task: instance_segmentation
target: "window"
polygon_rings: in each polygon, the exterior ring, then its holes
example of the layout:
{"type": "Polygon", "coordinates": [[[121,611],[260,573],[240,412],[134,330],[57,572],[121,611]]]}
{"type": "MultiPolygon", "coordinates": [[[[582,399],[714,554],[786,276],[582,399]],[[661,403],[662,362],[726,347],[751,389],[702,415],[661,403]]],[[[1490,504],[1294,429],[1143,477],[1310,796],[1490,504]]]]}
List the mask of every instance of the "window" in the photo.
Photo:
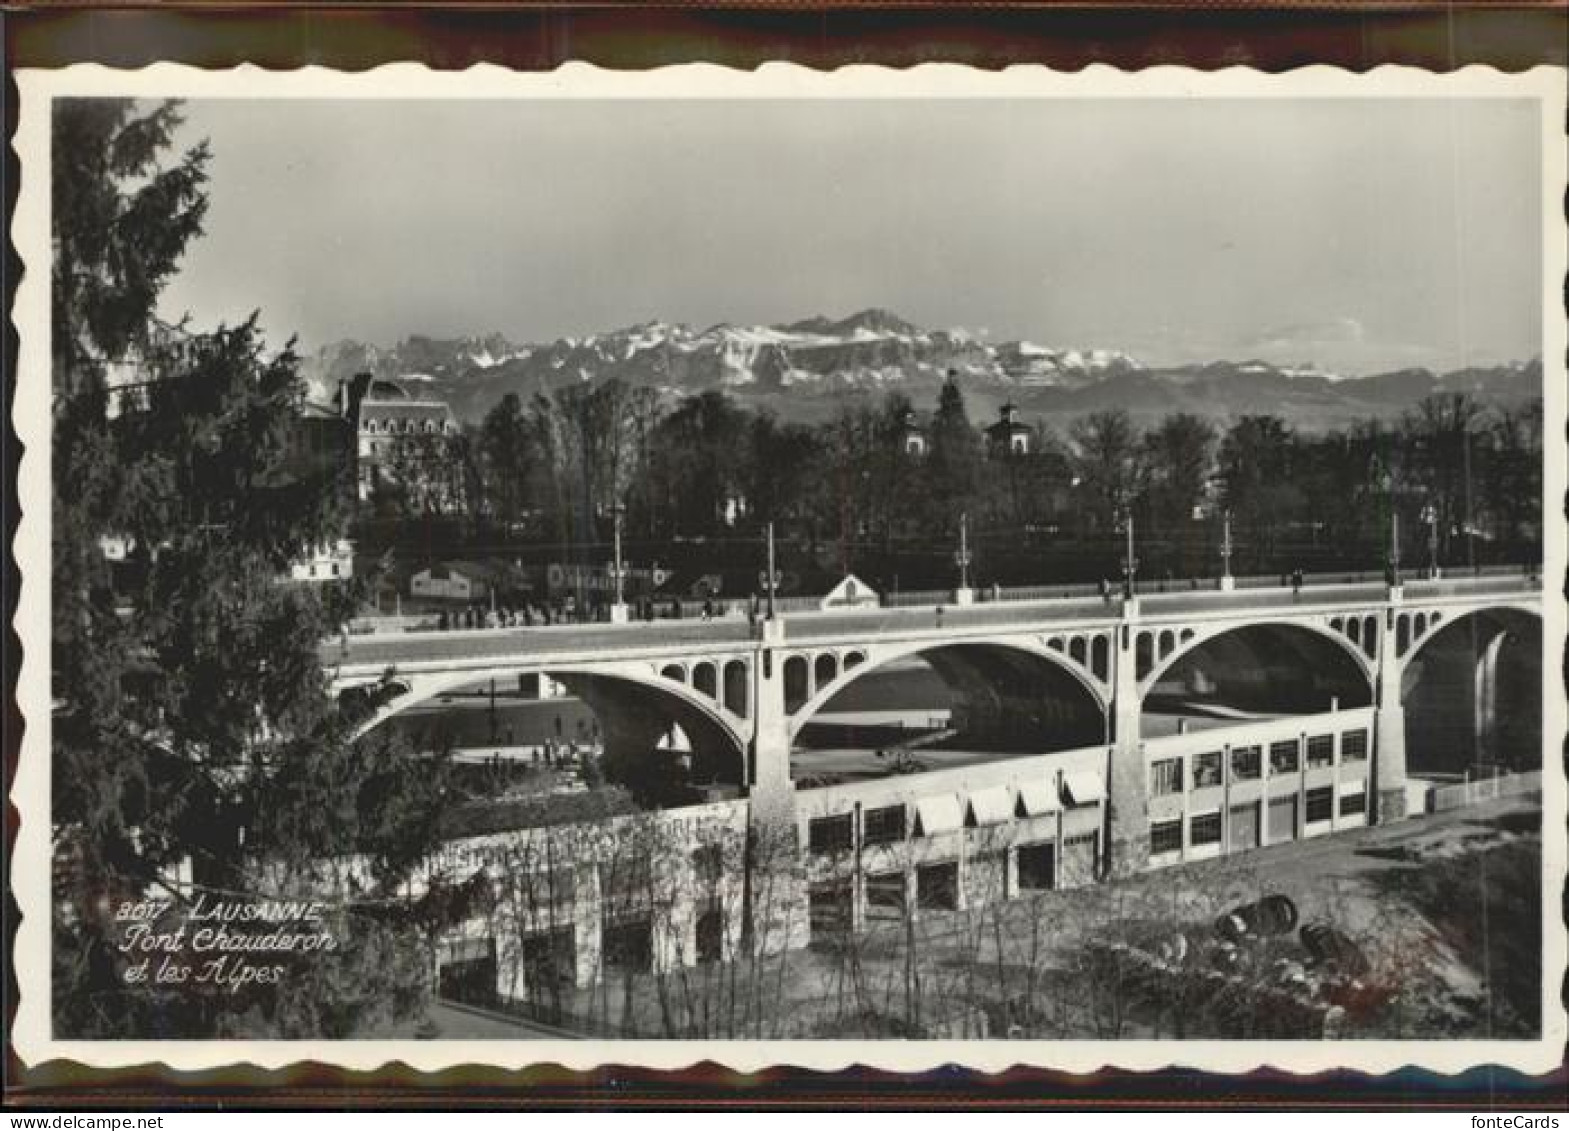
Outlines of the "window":
{"type": "Polygon", "coordinates": [[[1006,851],[983,853],[970,856],[967,862],[966,879],[967,889],[979,902],[988,903],[1007,898],[1008,888],[1008,856],[1006,851]]]}
{"type": "Polygon", "coordinates": [[[699,845],[692,853],[692,868],[699,895],[708,896],[717,895],[724,873],[723,846],[716,843],[699,845]]]}
{"type": "Polygon", "coordinates": [[[1150,831],[1150,854],[1157,856],[1181,852],[1183,845],[1183,833],[1182,822],[1179,820],[1152,824],[1150,831]]]}
{"type": "Polygon", "coordinates": [[[1018,886],[1021,891],[1031,891],[1052,890],[1055,885],[1055,845],[1050,842],[1018,846],[1017,855],[1018,886]]]}
{"type": "Polygon", "coordinates": [[[551,898],[560,904],[568,904],[577,898],[577,867],[553,867],[543,878],[551,890],[551,898]]]}
{"type": "Polygon", "coordinates": [[[852,814],[840,815],[812,820],[809,825],[809,850],[815,853],[826,853],[846,851],[852,847],[853,839],[852,814]]]}
{"type": "Polygon", "coordinates": [[[1334,814],[1334,801],[1333,790],[1329,787],[1307,790],[1306,799],[1306,822],[1311,823],[1330,821],[1334,814]]]}
{"type": "Polygon", "coordinates": [[[851,923],[852,903],[852,892],[849,884],[841,880],[811,885],[809,892],[809,909],[810,925],[813,933],[847,929],[851,923]]]}
{"type": "Polygon", "coordinates": [[[652,965],[652,931],[650,922],[645,918],[622,922],[608,921],[602,926],[601,945],[602,963],[608,969],[636,973],[648,971],[652,965]]]}
{"type": "Polygon", "coordinates": [[[1064,849],[1081,848],[1088,847],[1093,850],[1098,843],[1099,832],[1094,831],[1066,837],[1063,842],[1064,849]]]}
{"type": "Polygon", "coordinates": [[[1368,754],[1368,736],[1366,730],[1345,731],[1341,737],[1341,753],[1342,763],[1366,761],[1368,754]]]}
{"type": "Polygon", "coordinates": [[[1231,750],[1231,771],[1234,780],[1252,780],[1260,777],[1261,768],[1260,747],[1255,746],[1236,747],[1231,750]]]}
{"type": "Polygon", "coordinates": [[[1367,806],[1367,797],[1365,789],[1359,792],[1342,794],[1339,800],[1339,809],[1341,817],[1365,813],[1367,806]]]}
{"type": "Polygon", "coordinates": [[[1195,847],[1218,844],[1221,840],[1221,817],[1219,811],[1196,815],[1190,819],[1190,844],[1195,847]]]}
{"type": "Polygon", "coordinates": [[[1270,765],[1272,774],[1295,773],[1299,767],[1299,742],[1295,740],[1271,743],[1270,750],[1270,765]]]}
{"type": "Polygon", "coordinates": [[[903,804],[866,810],[863,817],[863,843],[867,845],[891,843],[903,840],[906,832],[906,812],[903,804]]]}
{"type": "Polygon", "coordinates": [[[917,905],[924,910],[957,910],[957,861],[921,866],[917,872],[917,905]]]}
{"type": "Polygon", "coordinates": [[[645,903],[652,897],[653,877],[650,858],[645,855],[629,855],[623,858],[602,862],[599,867],[602,902],[613,909],[617,906],[637,906],[645,903]]]}
{"type": "Polygon", "coordinates": [[[695,939],[697,958],[700,963],[715,963],[723,960],[725,948],[724,932],[725,926],[722,912],[717,908],[711,907],[699,916],[696,924],[695,939]]]}
{"type": "Polygon", "coordinates": [[[1332,735],[1318,735],[1307,738],[1307,766],[1312,767],[1323,767],[1333,765],[1334,757],[1334,740],[1332,735]]]}
{"type": "Polygon", "coordinates": [[[1179,757],[1155,761],[1151,766],[1151,793],[1155,796],[1162,796],[1182,792],[1182,761],[1179,757]]]}
{"type": "Polygon", "coordinates": [[[866,915],[868,919],[902,919],[905,911],[905,876],[903,872],[868,873],[864,881],[865,889],[866,915]]]}
{"type": "Polygon", "coordinates": [[[1220,785],[1222,780],[1222,753],[1218,751],[1198,753],[1193,760],[1193,785],[1194,789],[1220,785]]]}

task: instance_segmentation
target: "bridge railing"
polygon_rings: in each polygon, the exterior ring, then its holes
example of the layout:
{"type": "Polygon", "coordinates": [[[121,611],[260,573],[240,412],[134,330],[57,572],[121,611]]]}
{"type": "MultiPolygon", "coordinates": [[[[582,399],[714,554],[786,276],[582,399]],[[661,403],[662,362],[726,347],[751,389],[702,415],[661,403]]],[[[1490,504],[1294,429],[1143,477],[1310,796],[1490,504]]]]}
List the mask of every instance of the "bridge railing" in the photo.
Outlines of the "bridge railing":
{"type": "MultiPolygon", "coordinates": [[[[977,588],[973,605],[956,606],[952,590],[920,590],[886,593],[880,596],[881,609],[943,608],[950,618],[960,618],[978,606],[1031,602],[1095,600],[1105,592],[1111,600],[1121,596],[1121,583],[1108,583],[1104,590],[1100,584],[1071,584],[977,588]]],[[[1540,587],[1540,567],[1529,564],[1447,571],[1437,579],[1407,570],[1401,580],[1413,598],[1466,596],[1477,591],[1532,591],[1540,587]]],[[[1142,597],[1206,596],[1206,602],[1246,603],[1246,597],[1224,597],[1217,577],[1177,579],[1139,580],[1134,591],[1142,597]]],[[[361,617],[350,623],[353,636],[439,632],[438,614],[425,613],[391,617],[361,617]]],[[[691,599],[655,601],[652,621],[634,604],[630,626],[704,621],[704,601],[691,599]]],[[[1384,584],[1386,577],[1381,571],[1319,572],[1302,577],[1302,589],[1315,591],[1384,584]]],[[[751,619],[752,600],[748,597],[715,599],[709,603],[708,619],[743,624],[751,619]]],[[[1253,575],[1233,577],[1232,594],[1295,588],[1290,576],[1253,575]]],[[[560,629],[608,627],[607,611],[599,619],[564,621],[549,625],[453,626],[446,631],[511,631],[519,627],[560,629]]],[[[823,611],[821,596],[792,595],[774,598],[776,613],[797,617],[823,611]]]]}
{"type": "MultiPolygon", "coordinates": [[[[1447,568],[1438,579],[1427,579],[1420,570],[1403,570],[1402,584],[1416,586],[1494,587],[1501,578],[1518,577],[1527,588],[1538,572],[1535,566],[1526,564],[1447,568]]],[[[1097,583],[1068,583],[1019,586],[979,587],[974,592],[976,603],[1077,600],[1101,595],[1102,587],[1097,583]]],[[[1214,576],[1183,578],[1146,578],[1137,580],[1133,590],[1140,596],[1220,591],[1220,579],[1214,576]]],[[[1386,583],[1386,576],[1382,570],[1315,572],[1301,576],[1302,588],[1316,588],[1386,583]]],[[[953,590],[933,589],[883,593],[880,604],[889,608],[953,606],[953,590]]],[[[1232,584],[1233,590],[1294,589],[1292,575],[1234,575],[1232,584]]],[[[1107,578],[1107,588],[1114,597],[1123,592],[1120,579],[1107,578]]]]}
{"type": "Polygon", "coordinates": [[[1542,787],[1540,770],[1478,779],[1450,785],[1437,785],[1430,787],[1427,793],[1426,813],[1433,813],[1456,809],[1503,797],[1539,793],[1542,787]]]}
{"type": "Polygon", "coordinates": [[[945,605],[952,605],[954,593],[950,590],[912,590],[881,594],[881,602],[884,607],[897,608],[945,605]]]}

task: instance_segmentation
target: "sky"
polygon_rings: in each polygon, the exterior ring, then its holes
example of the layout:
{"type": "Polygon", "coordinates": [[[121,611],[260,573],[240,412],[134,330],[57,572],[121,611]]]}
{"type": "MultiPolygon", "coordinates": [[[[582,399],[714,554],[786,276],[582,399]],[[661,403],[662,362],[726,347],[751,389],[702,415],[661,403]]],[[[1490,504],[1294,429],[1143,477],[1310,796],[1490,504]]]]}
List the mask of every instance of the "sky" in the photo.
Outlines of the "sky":
{"type": "Polygon", "coordinates": [[[1153,365],[1231,358],[1314,364],[1348,375],[1419,365],[1441,370],[1541,354],[1542,216],[1538,107],[1526,100],[1121,100],[432,102],[212,100],[189,101],[180,142],[212,144],[207,226],[163,296],[161,313],[204,327],[259,311],[271,340],[297,336],[305,351],[345,337],[389,346],[412,333],[443,337],[500,332],[519,342],[588,335],[658,318],[695,325],[776,323],[882,306],[926,328],[964,327],[998,341],[1022,338],[1053,347],[1122,349],[1153,365]]]}

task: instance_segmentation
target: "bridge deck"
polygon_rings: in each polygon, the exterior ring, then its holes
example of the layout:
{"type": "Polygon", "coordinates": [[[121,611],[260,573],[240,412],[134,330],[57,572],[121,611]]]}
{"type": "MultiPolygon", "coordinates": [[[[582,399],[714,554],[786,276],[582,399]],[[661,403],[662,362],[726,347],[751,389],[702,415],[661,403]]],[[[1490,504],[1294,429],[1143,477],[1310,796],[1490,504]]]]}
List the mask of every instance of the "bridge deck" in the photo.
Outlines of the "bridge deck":
{"type": "MultiPolygon", "coordinates": [[[[364,636],[324,642],[320,653],[326,666],[366,668],[528,655],[542,658],[657,658],[662,650],[714,647],[726,652],[755,638],[756,630],[744,620],[723,618],[710,621],[661,621],[497,629],[431,630],[364,636]]],[[[1041,626],[1120,622],[1120,602],[1094,597],[987,602],[963,606],[895,607],[783,614],[783,637],[786,644],[865,640],[874,636],[960,632],[977,628],[1041,626]]],[[[1364,608],[1387,603],[1389,590],[1381,583],[1307,585],[1299,592],[1281,587],[1146,594],[1140,597],[1140,621],[1152,623],[1194,616],[1256,612],[1261,615],[1364,608]]],[[[1540,580],[1520,574],[1405,582],[1404,604],[1540,593],[1540,580]]]]}

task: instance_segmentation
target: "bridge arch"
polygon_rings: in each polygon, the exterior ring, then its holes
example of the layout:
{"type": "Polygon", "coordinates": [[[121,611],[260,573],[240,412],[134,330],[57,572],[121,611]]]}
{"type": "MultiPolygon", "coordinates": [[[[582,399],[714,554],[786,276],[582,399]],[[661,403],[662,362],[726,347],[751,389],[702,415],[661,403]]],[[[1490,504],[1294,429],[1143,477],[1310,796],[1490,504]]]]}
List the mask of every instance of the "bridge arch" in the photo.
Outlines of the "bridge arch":
{"type": "Polygon", "coordinates": [[[1093,714],[1100,732],[1088,741],[1103,742],[1110,696],[1091,674],[1059,651],[1022,639],[978,639],[945,641],[905,641],[855,654],[855,664],[847,655],[835,679],[817,688],[790,716],[790,734],[792,741],[834,697],[855,681],[902,659],[917,656],[926,661],[943,681],[962,695],[962,685],[973,679],[986,680],[988,671],[997,676],[1020,663],[1039,666],[1039,671],[1056,673],[1061,682],[1058,687],[1077,697],[1076,707],[1085,716],[1093,714]]]}
{"type": "MultiPolygon", "coordinates": [[[[1290,646],[1290,638],[1327,642],[1333,648],[1328,654],[1346,658],[1357,677],[1356,686],[1367,704],[1373,701],[1376,676],[1373,661],[1377,647],[1370,650],[1365,636],[1360,642],[1351,640],[1332,626],[1313,619],[1290,619],[1282,618],[1247,623],[1197,627],[1183,630],[1173,639],[1169,631],[1152,628],[1139,629],[1135,644],[1139,701],[1143,703],[1154,689],[1184,661],[1206,646],[1231,638],[1239,641],[1256,639],[1266,634],[1278,635],[1290,646]]],[[[1345,706],[1363,705],[1348,702],[1345,706]]]]}
{"type": "Polygon", "coordinates": [[[463,687],[494,680],[510,680],[525,674],[545,675],[563,684],[593,712],[603,732],[605,770],[610,778],[628,786],[641,803],[665,804],[675,800],[674,787],[711,782],[745,788],[747,736],[744,721],[698,689],[671,677],[670,664],[660,673],[645,665],[597,666],[565,664],[512,664],[489,669],[424,673],[394,673],[390,682],[408,689],[380,708],[356,730],[356,738],[413,707],[463,687]],[[661,739],[677,727],[687,737],[690,751],[661,747],[661,739]],[[683,758],[689,773],[680,773],[683,758]]]}
{"type": "Polygon", "coordinates": [[[1542,754],[1542,669],[1544,658],[1541,611],[1519,603],[1446,609],[1435,626],[1433,610],[1427,610],[1425,634],[1415,635],[1417,612],[1411,613],[1412,639],[1399,663],[1401,703],[1405,713],[1408,770],[1421,774],[1458,775],[1469,772],[1488,774],[1501,767],[1518,772],[1540,769],[1542,754]]]}
{"type": "Polygon", "coordinates": [[[1410,665],[1439,633],[1455,625],[1469,622],[1519,618],[1528,618],[1540,628],[1543,616],[1540,607],[1525,602],[1498,602],[1445,609],[1419,608],[1399,611],[1396,615],[1396,648],[1398,665],[1402,670],[1410,665]]]}

